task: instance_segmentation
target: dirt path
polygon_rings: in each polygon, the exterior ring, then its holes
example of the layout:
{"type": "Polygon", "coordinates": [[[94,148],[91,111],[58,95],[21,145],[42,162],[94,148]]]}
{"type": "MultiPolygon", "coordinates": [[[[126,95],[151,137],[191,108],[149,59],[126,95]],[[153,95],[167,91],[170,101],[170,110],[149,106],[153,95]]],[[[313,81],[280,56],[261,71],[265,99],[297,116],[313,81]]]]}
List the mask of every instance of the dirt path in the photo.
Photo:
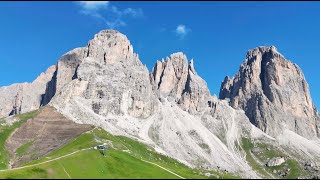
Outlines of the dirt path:
{"type": "Polygon", "coordinates": [[[165,168],[159,165],[145,160],[141,159],[143,161],[150,164],[157,166],[166,171],[182,179],[187,179],[183,177],[165,168]]]}
{"type": "Polygon", "coordinates": [[[60,163],[65,173],[66,173],[70,180],[71,179],[72,179],[68,172],[66,170],[64,166],[60,163]]]}

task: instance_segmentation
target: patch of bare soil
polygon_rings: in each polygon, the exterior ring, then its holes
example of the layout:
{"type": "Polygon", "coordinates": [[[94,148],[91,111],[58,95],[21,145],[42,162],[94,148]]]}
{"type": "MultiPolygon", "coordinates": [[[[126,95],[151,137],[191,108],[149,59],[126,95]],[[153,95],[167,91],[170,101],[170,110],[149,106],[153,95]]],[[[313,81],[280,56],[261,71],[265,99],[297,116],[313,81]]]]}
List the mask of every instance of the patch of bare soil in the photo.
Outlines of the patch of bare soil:
{"type": "Polygon", "coordinates": [[[6,142],[6,147],[7,149],[13,157],[11,161],[13,167],[17,167],[21,165],[30,161],[35,160],[62,146],[81,134],[94,128],[94,126],[90,125],[82,124],[78,124],[68,119],[56,111],[54,107],[47,106],[34,118],[30,119],[19,128],[13,133],[11,135],[6,142]],[[19,147],[21,149],[18,151],[19,147]]]}

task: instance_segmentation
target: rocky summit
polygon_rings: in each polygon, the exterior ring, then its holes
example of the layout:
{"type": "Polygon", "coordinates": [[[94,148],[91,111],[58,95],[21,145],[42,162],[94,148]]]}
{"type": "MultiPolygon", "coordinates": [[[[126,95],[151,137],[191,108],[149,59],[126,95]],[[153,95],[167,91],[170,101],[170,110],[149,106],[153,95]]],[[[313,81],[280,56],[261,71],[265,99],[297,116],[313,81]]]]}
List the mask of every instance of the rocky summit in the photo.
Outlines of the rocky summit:
{"type": "Polygon", "coordinates": [[[180,105],[182,109],[187,111],[193,114],[203,111],[208,104],[210,94],[206,82],[199,76],[197,74],[194,68],[193,60],[190,60],[189,66],[186,55],[181,52],[175,53],[165,59],[167,60],[157,61],[155,66],[152,70],[151,75],[151,81],[153,85],[153,88],[160,99],[167,98],[171,101],[174,101],[180,105]]]}
{"type": "MultiPolygon", "coordinates": [[[[295,64],[287,60],[278,52],[274,46],[266,47],[258,47],[248,51],[246,58],[236,76],[232,78],[226,77],[222,83],[219,98],[210,94],[207,84],[197,73],[194,59],[188,60],[187,56],[181,52],[174,53],[160,61],[156,61],[151,73],[140,60],[127,37],[116,30],[102,30],[89,41],[86,46],[74,49],[63,55],[56,65],[52,66],[32,83],[15,84],[7,87],[0,87],[0,116],[11,122],[14,115],[38,109],[43,106],[53,107],[55,113],[61,113],[63,117],[80,124],[91,124],[102,128],[114,135],[122,135],[139,141],[153,148],[159,153],[175,159],[189,167],[234,173],[242,177],[253,178],[264,177],[273,178],[279,175],[272,175],[273,170],[257,170],[256,166],[266,164],[273,158],[278,159],[281,157],[269,157],[270,154],[282,157],[281,162],[275,165],[281,165],[293,161],[298,164],[307,161],[315,164],[320,163],[320,118],[311,98],[308,85],[300,68],[295,64]]],[[[288,171],[281,172],[281,176],[287,177],[288,171]]]]}
{"type": "Polygon", "coordinates": [[[320,137],[320,121],[315,106],[312,101],[310,94],[308,85],[300,68],[295,64],[285,59],[277,50],[273,45],[269,47],[258,47],[248,51],[246,58],[240,68],[238,73],[231,79],[227,76],[221,85],[219,97],[222,99],[229,99],[229,104],[234,108],[239,109],[243,109],[252,123],[268,134],[275,136],[282,133],[286,129],[293,131],[304,137],[311,138],[320,137]]]}

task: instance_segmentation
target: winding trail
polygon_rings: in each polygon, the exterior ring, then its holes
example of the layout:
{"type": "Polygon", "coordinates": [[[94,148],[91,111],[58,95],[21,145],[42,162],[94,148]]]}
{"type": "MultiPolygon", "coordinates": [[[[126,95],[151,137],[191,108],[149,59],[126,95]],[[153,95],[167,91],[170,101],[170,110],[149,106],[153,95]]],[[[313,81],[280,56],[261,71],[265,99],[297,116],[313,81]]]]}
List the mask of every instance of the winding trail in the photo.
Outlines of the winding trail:
{"type": "Polygon", "coordinates": [[[182,179],[187,179],[183,177],[165,168],[159,165],[145,160],[141,159],[142,161],[153,165],[157,166],[166,171],[182,179]]]}
{"type": "Polygon", "coordinates": [[[62,167],[64,171],[67,175],[69,178],[70,179],[72,179],[68,172],[66,170],[64,166],[60,163],[60,164],[62,167]]]}

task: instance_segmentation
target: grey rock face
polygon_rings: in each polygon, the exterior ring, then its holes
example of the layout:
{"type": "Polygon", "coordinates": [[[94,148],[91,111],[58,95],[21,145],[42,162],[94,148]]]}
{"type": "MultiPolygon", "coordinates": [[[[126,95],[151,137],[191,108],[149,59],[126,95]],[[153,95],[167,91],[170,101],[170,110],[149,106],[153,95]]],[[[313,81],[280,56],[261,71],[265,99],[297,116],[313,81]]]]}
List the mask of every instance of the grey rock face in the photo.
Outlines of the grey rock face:
{"type": "Polygon", "coordinates": [[[271,167],[276,166],[278,166],[284,163],[285,161],[286,160],[282,157],[275,157],[271,159],[267,162],[267,166],[271,167]]]}
{"type": "Polygon", "coordinates": [[[172,56],[166,58],[165,62],[162,58],[162,62],[158,61],[157,62],[151,73],[151,80],[153,84],[155,91],[159,91],[156,93],[158,93],[160,97],[165,98],[169,96],[177,100],[178,99],[180,98],[185,88],[186,80],[187,82],[188,70],[188,62],[186,57],[183,53],[179,52],[180,53],[175,53],[171,55],[172,56]]]}
{"type": "Polygon", "coordinates": [[[56,93],[60,93],[61,88],[72,80],[77,78],[77,73],[78,67],[84,57],[84,48],[76,48],[63,55],[56,65],[56,70],[51,80],[48,82],[45,94],[44,95],[41,104],[43,106],[49,103],[53,97],[56,93]]]}
{"type": "Polygon", "coordinates": [[[58,92],[59,92],[62,87],[74,79],[78,78],[77,77],[77,70],[85,55],[85,48],[81,47],[83,48],[76,48],[70,51],[61,57],[57,64],[57,81],[56,88],[58,92]]]}
{"type": "Polygon", "coordinates": [[[53,76],[55,71],[55,66],[50,66],[45,73],[41,73],[39,77],[31,83],[26,83],[14,84],[9,86],[1,87],[0,90],[0,117],[6,117],[12,115],[23,113],[38,109],[40,107],[43,96],[44,96],[47,84],[53,76]]]}
{"type": "Polygon", "coordinates": [[[168,98],[168,100],[173,100],[179,104],[182,109],[194,114],[201,111],[206,107],[208,107],[208,102],[210,94],[205,81],[199,76],[197,74],[194,68],[193,61],[192,59],[189,65],[188,64],[187,56],[180,52],[179,53],[175,53],[170,56],[166,58],[166,61],[162,60],[162,62],[158,61],[157,62],[151,73],[151,81],[153,85],[154,90],[161,100],[163,98],[168,98]]]}
{"type": "MultiPolygon", "coordinates": [[[[69,103],[77,99],[87,100],[91,105],[92,110],[99,115],[107,116],[109,113],[117,115],[123,115],[128,114],[134,117],[145,118],[151,116],[156,103],[149,80],[148,70],[140,61],[137,54],[133,53],[132,45],[125,35],[113,30],[104,30],[95,35],[93,40],[89,41],[88,46],[78,51],[77,56],[82,57],[81,61],[76,61],[80,63],[71,63],[73,70],[67,67],[70,63],[64,66],[65,70],[61,73],[61,77],[68,77],[67,80],[60,80],[64,86],[55,97],[55,100],[51,103],[60,109],[65,107],[69,103]],[[67,81],[73,81],[67,84],[67,81]]],[[[60,71],[58,66],[58,76],[60,71]]]]}
{"type": "Polygon", "coordinates": [[[199,76],[197,74],[194,69],[193,63],[192,59],[189,65],[188,74],[186,85],[182,95],[182,97],[178,102],[182,108],[192,114],[195,114],[204,110],[209,105],[210,93],[206,82],[199,76]]]}
{"type": "Polygon", "coordinates": [[[84,56],[84,48],[77,48],[62,56],[56,65],[51,66],[46,72],[41,74],[36,80],[31,83],[24,83],[14,84],[10,86],[2,87],[0,89],[0,117],[6,117],[11,115],[23,113],[37,109],[41,106],[48,104],[54,95],[59,92],[62,87],[68,83],[73,79],[77,78],[77,69],[79,64],[84,56]]]}
{"type": "Polygon", "coordinates": [[[269,47],[258,47],[249,51],[245,60],[241,66],[239,71],[236,76],[231,79],[228,77],[225,78],[221,86],[221,90],[219,95],[221,99],[229,99],[231,107],[239,108],[244,110],[252,123],[264,131],[273,136],[280,135],[283,129],[288,129],[308,138],[319,136],[319,131],[317,126],[319,122],[317,115],[317,111],[312,101],[307,83],[301,70],[297,65],[287,60],[278,52],[274,46],[269,47]]]}

